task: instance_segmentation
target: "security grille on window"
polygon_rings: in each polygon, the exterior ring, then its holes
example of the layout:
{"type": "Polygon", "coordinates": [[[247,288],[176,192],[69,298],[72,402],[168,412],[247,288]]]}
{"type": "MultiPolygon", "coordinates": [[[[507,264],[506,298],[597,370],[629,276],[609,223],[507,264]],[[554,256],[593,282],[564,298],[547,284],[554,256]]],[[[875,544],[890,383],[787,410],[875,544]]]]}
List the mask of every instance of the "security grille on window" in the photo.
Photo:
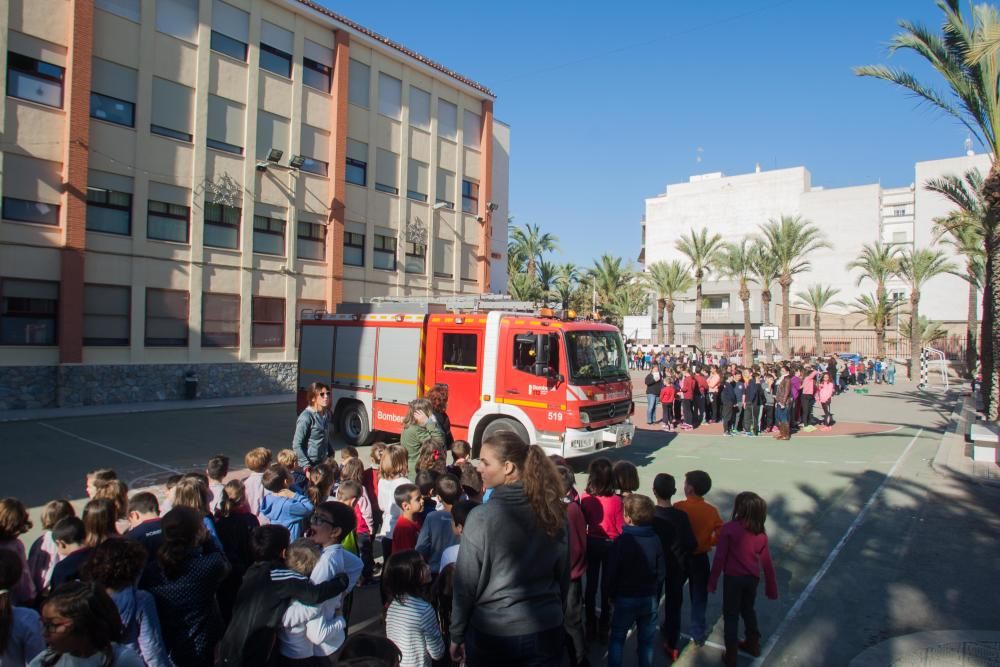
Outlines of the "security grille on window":
{"type": "Polygon", "coordinates": [[[206,202],[205,206],[204,229],[204,235],[203,244],[208,247],[235,249],[239,247],[239,228],[242,212],[241,208],[231,207],[206,202]]]}
{"type": "Polygon", "coordinates": [[[87,187],[87,209],[86,226],[87,230],[124,235],[131,235],[131,218],[132,198],[131,194],[103,188],[87,187]]]}
{"type": "Polygon", "coordinates": [[[345,230],[343,248],[344,264],[347,265],[361,267],[365,265],[365,227],[362,223],[349,222],[345,224],[345,230]]]}
{"type": "Polygon", "coordinates": [[[474,334],[466,334],[444,333],[442,337],[442,371],[475,372],[477,368],[477,342],[478,336],[474,334]]]}
{"type": "Polygon", "coordinates": [[[303,71],[303,84],[326,93],[330,92],[333,62],[333,51],[307,39],[304,44],[303,71]]]}
{"type": "Polygon", "coordinates": [[[349,183],[361,186],[366,186],[367,176],[368,144],[354,140],[349,138],[347,141],[347,151],[345,180],[349,183]]]}
{"type": "Polygon", "coordinates": [[[298,224],[297,247],[297,257],[304,259],[317,260],[321,261],[325,259],[325,253],[327,230],[326,225],[300,221],[298,224]]]}
{"type": "Polygon", "coordinates": [[[462,208],[465,213],[477,214],[479,209],[478,201],[479,199],[479,183],[468,180],[462,180],[462,208]]]}
{"type": "Polygon", "coordinates": [[[405,265],[405,273],[425,274],[426,270],[426,259],[427,245],[421,244],[406,242],[405,265]]]}
{"type": "Polygon", "coordinates": [[[407,197],[417,201],[426,202],[428,198],[427,193],[429,188],[428,184],[429,178],[429,165],[411,158],[408,163],[407,193],[407,197]]]}
{"type": "Polygon", "coordinates": [[[352,59],[349,66],[349,80],[348,84],[349,92],[349,102],[357,106],[368,109],[370,102],[370,69],[368,65],[362,63],[352,59]]]}
{"type": "Polygon", "coordinates": [[[131,288],[125,286],[98,285],[89,284],[84,286],[83,329],[83,346],[128,346],[130,341],[131,288]]]}
{"type": "Polygon", "coordinates": [[[231,294],[202,293],[202,347],[239,347],[240,296],[231,294]]]}
{"type": "Polygon", "coordinates": [[[249,37],[249,15],[245,12],[219,0],[214,0],[213,7],[211,42],[211,49],[215,51],[244,62],[246,62],[249,37]]]}
{"type": "Polygon", "coordinates": [[[187,291],[150,288],[146,289],[145,328],[145,345],[149,347],[185,347],[188,343],[188,326],[189,296],[187,291]]]}
{"type": "Polygon", "coordinates": [[[252,297],[252,347],[284,347],[284,312],[285,300],[281,298],[259,297],[252,297]]]}
{"type": "Polygon", "coordinates": [[[288,79],[292,78],[292,54],[294,37],[290,31],[265,21],[260,21],[260,68],[284,77],[288,79]]]}
{"type": "Polygon", "coordinates": [[[0,345],[30,345],[53,346],[56,342],[59,286],[57,282],[28,280],[2,279],[0,283],[0,345]]]}
{"type": "Polygon", "coordinates": [[[190,207],[164,202],[151,200],[148,202],[147,221],[147,238],[151,239],[185,243],[189,242],[190,207]]]}
{"type": "Polygon", "coordinates": [[[380,148],[376,149],[376,166],[375,189],[390,194],[398,195],[399,191],[398,181],[399,177],[398,172],[398,155],[380,148]]]}
{"type": "Polygon", "coordinates": [[[9,51],[7,55],[8,60],[7,83],[7,95],[13,97],[26,100],[61,109],[63,105],[63,90],[65,75],[65,68],[41,61],[34,58],[9,51]]]}
{"type": "Polygon", "coordinates": [[[373,256],[373,264],[374,268],[392,271],[396,271],[396,261],[397,239],[393,236],[377,233],[374,235],[373,256]]]}
{"type": "Polygon", "coordinates": [[[285,256],[285,242],[284,237],[286,221],[261,215],[254,215],[253,252],[281,256],[285,256]]]}
{"type": "Polygon", "coordinates": [[[438,168],[437,172],[436,195],[436,203],[444,203],[448,209],[454,209],[455,179],[455,173],[442,168],[438,168]]]}

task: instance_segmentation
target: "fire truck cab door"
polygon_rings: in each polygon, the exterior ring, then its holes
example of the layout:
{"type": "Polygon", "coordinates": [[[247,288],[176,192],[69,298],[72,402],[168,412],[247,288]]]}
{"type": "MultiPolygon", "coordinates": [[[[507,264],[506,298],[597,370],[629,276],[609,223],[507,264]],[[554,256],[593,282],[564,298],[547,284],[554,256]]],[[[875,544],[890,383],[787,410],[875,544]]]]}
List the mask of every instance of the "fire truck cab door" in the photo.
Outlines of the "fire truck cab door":
{"type": "Polygon", "coordinates": [[[472,416],[480,406],[482,356],[483,352],[481,332],[459,327],[451,330],[444,328],[436,330],[433,345],[437,347],[433,356],[435,360],[431,375],[436,383],[442,383],[448,385],[448,416],[452,425],[452,434],[457,439],[468,439],[468,428],[472,416]]]}
{"type": "Polygon", "coordinates": [[[501,366],[506,377],[498,387],[498,397],[505,403],[521,407],[531,419],[537,430],[542,431],[559,432],[565,429],[564,415],[565,407],[565,381],[562,375],[563,364],[559,334],[547,331],[543,332],[511,329],[504,339],[501,366]]]}

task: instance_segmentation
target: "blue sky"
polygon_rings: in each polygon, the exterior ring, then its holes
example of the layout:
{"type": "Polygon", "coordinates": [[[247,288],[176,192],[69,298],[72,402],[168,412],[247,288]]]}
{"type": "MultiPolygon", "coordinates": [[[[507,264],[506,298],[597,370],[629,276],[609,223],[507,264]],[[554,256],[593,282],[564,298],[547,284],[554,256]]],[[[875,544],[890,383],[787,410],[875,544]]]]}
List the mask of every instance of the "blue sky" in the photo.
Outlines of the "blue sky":
{"type": "Polygon", "coordinates": [[[398,0],[323,2],[330,8],[492,88],[497,93],[496,116],[512,126],[510,208],[516,223],[534,223],[559,237],[561,250],[554,259],[588,265],[604,251],[634,260],[638,254],[644,198],[663,192],[666,184],[686,180],[691,174],[718,171],[733,174],[751,172],[758,161],[764,170],[802,165],[811,171],[814,185],[833,187],[879,182],[889,188],[912,183],[914,162],[962,154],[967,131],[960,125],[882,82],[853,76],[852,66],[882,63],[903,67],[940,87],[940,82],[912,53],[887,54],[886,47],[900,17],[939,29],[941,14],[931,0],[844,0],[837,2],[802,2],[797,0],[690,2],[528,2],[484,3],[450,0],[415,3],[398,0]]]}

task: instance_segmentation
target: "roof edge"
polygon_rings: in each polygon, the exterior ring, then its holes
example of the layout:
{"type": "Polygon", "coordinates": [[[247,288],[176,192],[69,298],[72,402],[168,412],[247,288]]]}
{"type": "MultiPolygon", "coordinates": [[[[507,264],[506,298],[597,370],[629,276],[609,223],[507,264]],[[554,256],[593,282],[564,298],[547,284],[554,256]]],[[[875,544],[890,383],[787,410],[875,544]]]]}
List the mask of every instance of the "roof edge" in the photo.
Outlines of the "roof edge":
{"type": "Polygon", "coordinates": [[[420,62],[427,66],[455,79],[464,84],[494,99],[496,95],[491,89],[453,70],[367,28],[347,18],[332,11],[312,0],[296,0],[294,1],[322,14],[351,29],[367,36],[382,44],[398,51],[403,54],[420,62]]]}

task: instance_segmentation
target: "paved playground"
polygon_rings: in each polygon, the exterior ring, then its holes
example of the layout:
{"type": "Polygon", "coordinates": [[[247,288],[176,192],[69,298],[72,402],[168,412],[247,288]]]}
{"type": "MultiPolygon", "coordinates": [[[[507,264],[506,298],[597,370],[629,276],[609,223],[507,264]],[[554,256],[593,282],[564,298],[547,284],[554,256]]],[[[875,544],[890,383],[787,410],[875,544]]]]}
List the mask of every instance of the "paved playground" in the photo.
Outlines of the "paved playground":
{"type": "MultiPolygon", "coordinates": [[[[965,634],[927,635],[930,631],[996,631],[998,626],[994,597],[1000,578],[993,564],[1000,545],[1000,490],[931,466],[959,396],[938,390],[915,394],[909,384],[873,387],[868,395],[847,394],[834,399],[834,411],[845,427],[781,442],[768,438],[723,438],[717,430],[704,429],[678,434],[643,427],[644,404],[637,403],[638,431],[632,447],[603,453],[611,458],[632,460],[639,468],[644,492],[648,494],[654,474],[665,471],[681,478],[686,470],[703,469],[711,474],[715,484],[708,498],[727,517],[736,492],[754,490],[769,500],[768,530],[778,573],[780,600],[759,599],[757,607],[766,644],[762,664],[845,666],[867,651],[855,664],[952,664],[943,659],[971,646],[981,654],[997,636],[988,632],[969,645],[965,634]]],[[[276,449],[288,446],[295,417],[293,402],[120,414],[94,414],[0,423],[2,492],[36,506],[55,496],[81,497],[85,470],[100,466],[115,467],[133,488],[157,483],[172,472],[201,468],[210,454],[228,453],[236,467],[247,449],[261,444],[276,449]]],[[[678,665],[718,665],[721,653],[721,595],[711,596],[707,617],[714,628],[705,648],[686,647],[678,665]]],[[[352,630],[381,627],[376,589],[362,590],[352,618],[352,630]]],[[[603,647],[594,647],[591,664],[604,663],[603,647]]],[[[586,458],[577,464],[580,487],[585,483],[586,458]]],[[[958,665],[997,664],[968,656],[958,665]]],[[[750,657],[741,656],[741,665],[751,665],[750,657]]]]}

